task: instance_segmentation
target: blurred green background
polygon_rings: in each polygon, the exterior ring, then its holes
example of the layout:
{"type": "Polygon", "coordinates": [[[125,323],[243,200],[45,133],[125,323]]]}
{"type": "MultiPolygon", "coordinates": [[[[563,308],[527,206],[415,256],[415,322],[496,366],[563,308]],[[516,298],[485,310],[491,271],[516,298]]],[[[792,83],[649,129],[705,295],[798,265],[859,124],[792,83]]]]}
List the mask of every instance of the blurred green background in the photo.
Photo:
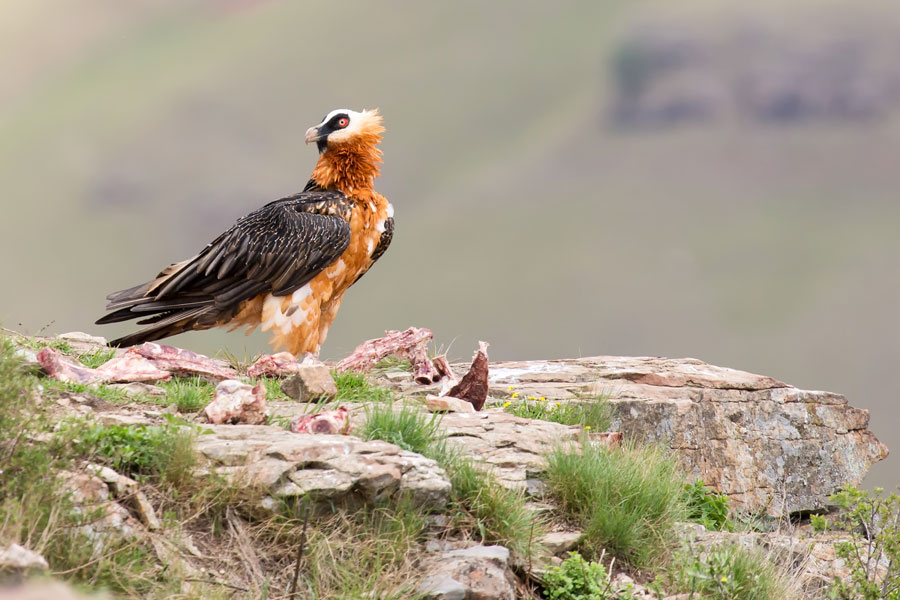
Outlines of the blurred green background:
{"type": "MultiPolygon", "coordinates": [[[[900,7],[896,2],[808,1],[750,3],[718,0],[512,2],[308,2],[216,0],[3,0],[0,4],[0,234],[0,323],[31,334],[81,330],[112,338],[131,326],[95,327],[106,293],[147,280],[166,264],[190,256],[240,216],[270,200],[301,189],[315,163],[315,149],[303,146],[303,133],[332,108],[381,108],[387,127],[383,175],[376,186],[396,207],[396,234],[389,252],[347,296],[322,354],[334,360],[388,328],[429,327],[450,357],[468,359],[479,338],[490,342],[492,360],[567,357],[599,354],[685,356],[777,377],[797,386],[841,392],[873,413],[871,427],[888,446],[900,449],[900,410],[894,378],[900,357],[900,203],[900,7]]],[[[267,350],[266,336],[206,332],[173,338],[173,342],[206,353],[225,347],[241,357],[267,350]]],[[[893,457],[873,468],[867,483],[893,487],[900,479],[900,459],[893,457]]]]}

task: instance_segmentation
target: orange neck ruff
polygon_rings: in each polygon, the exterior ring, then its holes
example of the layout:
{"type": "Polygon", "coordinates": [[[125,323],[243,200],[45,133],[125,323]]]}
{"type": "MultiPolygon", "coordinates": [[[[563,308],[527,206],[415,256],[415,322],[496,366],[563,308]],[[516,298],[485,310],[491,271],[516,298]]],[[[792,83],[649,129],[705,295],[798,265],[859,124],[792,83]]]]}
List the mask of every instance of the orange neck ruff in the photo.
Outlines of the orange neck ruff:
{"type": "Polygon", "coordinates": [[[377,147],[382,138],[381,133],[384,129],[379,126],[375,126],[366,131],[360,132],[350,141],[329,145],[325,152],[321,154],[312,175],[312,179],[323,189],[338,189],[349,196],[359,190],[373,190],[374,179],[379,176],[382,153],[377,147]]]}

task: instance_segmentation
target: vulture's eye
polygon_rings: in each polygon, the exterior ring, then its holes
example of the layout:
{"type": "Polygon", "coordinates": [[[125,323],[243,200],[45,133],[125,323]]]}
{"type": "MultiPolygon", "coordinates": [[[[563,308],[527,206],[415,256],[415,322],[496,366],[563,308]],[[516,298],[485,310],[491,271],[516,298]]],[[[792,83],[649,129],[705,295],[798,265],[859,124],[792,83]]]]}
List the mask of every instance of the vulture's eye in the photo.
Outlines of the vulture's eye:
{"type": "Polygon", "coordinates": [[[349,123],[349,119],[345,117],[343,117],[338,120],[337,125],[340,128],[346,128],[349,123]]]}

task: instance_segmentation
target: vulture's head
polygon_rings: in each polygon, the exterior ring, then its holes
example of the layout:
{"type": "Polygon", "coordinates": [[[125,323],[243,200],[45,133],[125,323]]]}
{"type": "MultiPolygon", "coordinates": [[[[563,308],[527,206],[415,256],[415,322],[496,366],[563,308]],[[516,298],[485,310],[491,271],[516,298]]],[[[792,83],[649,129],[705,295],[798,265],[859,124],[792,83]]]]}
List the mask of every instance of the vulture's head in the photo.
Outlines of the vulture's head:
{"type": "Polygon", "coordinates": [[[383,120],[377,109],[359,112],[348,109],[336,109],[327,114],[321,123],[307,130],[305,140],[307,144],[315,142],[321,154],[328,149],[344,145],[359,144],[369,144],[375,146],[381,139],[381,135],[384,131],[383,120]]]}

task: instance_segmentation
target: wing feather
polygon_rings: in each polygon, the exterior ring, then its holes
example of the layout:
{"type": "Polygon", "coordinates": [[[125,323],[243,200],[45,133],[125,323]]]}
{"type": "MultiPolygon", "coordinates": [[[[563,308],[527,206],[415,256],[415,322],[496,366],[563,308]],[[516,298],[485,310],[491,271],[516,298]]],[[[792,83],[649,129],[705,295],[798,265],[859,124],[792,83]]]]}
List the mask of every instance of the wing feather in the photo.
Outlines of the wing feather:
{"type": "Polygon", "coordinates": [[[284,296],[303,286],[341,255],[350,243],[349,203],[341,192],[313,190],[304,192],[270,203],[242,218],[192,258],[164,269],[153,281],[109,295],[107,310],[113,311],[96,322],[107,323],[139,318],[153,326],[114,342],[137,343],[196,328],[203,328],[232,319],[242,302],[266,292],[284,296]]]}

